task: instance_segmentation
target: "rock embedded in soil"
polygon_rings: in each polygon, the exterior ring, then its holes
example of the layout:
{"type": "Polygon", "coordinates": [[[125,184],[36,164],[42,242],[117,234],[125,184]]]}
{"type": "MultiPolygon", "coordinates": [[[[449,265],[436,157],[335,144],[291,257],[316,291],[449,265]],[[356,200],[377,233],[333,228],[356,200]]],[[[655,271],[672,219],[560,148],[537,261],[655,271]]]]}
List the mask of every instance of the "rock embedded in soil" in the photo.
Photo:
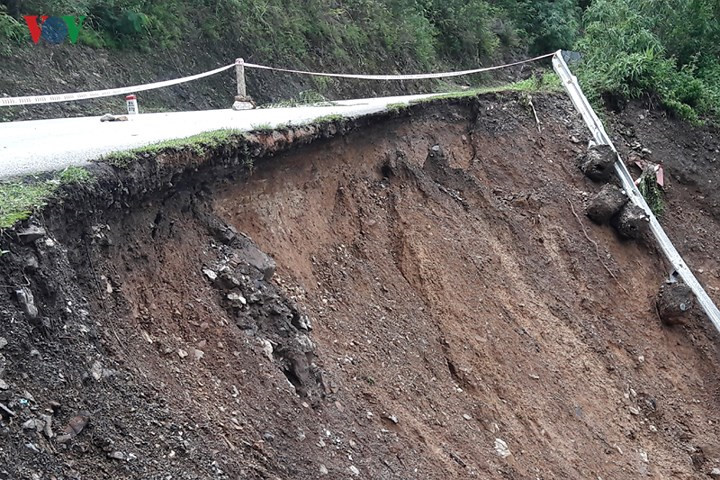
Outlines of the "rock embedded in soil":
{"type": "Polygon", "coordinates": [[[39,314],[38,310],[34,303],[34,297],[31,290],[26,287],[16,290],[16,297],[26,315],[30,318],[33,319],[37,318],[39,314]]]}
{"type": "Polygon", "coordinates": [[[592,180],[598,182],[608,182],[614,173],[614,165],[617,159],[616,154],[609,145],[597,145],[588,149],[585,155],[581,156],[578,160],[578,165],[585,175],[592,180]]]}
{"type": "Polygon", "coordinates": [[[610,221],[613,216],[619,212],[628,201],[625,191],[616,186],[611,184],[607,184],[594,196],[591,199],[586,212],[587,216],[596,223],[600,224],[604,224],[610,221]]]}
{"type": "Polygon", "coordinates": [[[676,281],[676,282],[663,284],[658,295],[656,303],[661,321],[667,325],[676,325],[684,323],[684,319],[693,307],[695,299],[692,291],[689,286],[682,282],[676,281]]]}
{"type": "Polygon", "coordinates": [[[612,219],[612,223],[615,228],[622,237],[630,239],[636,239],[641,237],[649,230],[649,217],[642,208],[632,203],[627,203],[617,215],[612,219]]]}
{"type": "Polygon", "coordinates": [[[22,230],[17,233],[18,238],[21,242],[25,244],[29,244],[45,236],[47,231],[44,228],[32,225],[27,228],[22,230]]]}

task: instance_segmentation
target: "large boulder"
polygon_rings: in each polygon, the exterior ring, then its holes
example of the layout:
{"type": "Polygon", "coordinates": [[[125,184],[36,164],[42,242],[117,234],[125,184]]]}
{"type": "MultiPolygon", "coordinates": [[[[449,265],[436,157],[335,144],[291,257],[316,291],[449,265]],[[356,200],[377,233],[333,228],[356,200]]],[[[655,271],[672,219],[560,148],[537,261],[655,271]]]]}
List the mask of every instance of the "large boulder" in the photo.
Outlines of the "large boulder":
{"type": "Polygon", "coordinates": [[[589,148],[586,154],[578,158],[578,166],[585,175],[592,180],[598,182],[608,182],[611,178],[614,172],[614,165],[617,160],[617,155],[609,145],[596,145],[589,148]]]}
{"type": "Polygon", "coordinates": [[[671,283],[667,282],[662,285],[656,301],[659,316],[662,322],[667,325],[672,325],[683,324],[685,318],[694,306],[695,298],[691,288],[681,281],[676,281],[671,283]]]}
{"type": "Polygon", "coordinates": [[[649,230],[649,217],[642,208],[633,203],[626,203],[619,213],[612,218],[612,224],[623,238],[635,239],[642,237],[649,230]]]}
{"type": "Polygon", "coordinates": [[[596,223],[601,224],[609,222],[628,202],[628,198],[625,191],[616,186],[611,184],[607,184],[596,195],[591,198],[586,211],[587,216],[596,223]]]}

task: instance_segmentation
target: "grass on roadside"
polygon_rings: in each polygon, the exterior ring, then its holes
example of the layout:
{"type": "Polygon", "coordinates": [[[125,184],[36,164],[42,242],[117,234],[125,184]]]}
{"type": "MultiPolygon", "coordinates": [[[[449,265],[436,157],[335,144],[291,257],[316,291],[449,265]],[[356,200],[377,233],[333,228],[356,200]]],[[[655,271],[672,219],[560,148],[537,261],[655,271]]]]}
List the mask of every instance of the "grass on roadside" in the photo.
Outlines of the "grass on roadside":
{"type": "Polygon", "coordinates": [[[196,155],[201,155],[212,149],[223,145],[235,138],[245,136],[241,130],[233,129],[225,129],[209,132],[205,132],[185,138],[168,140],[137,148],[125,151],[112,152],[100,158],[97,162],[106,163],[117,168],[126,168],[140,157],[148,155],[154,156],[162,152],[187,150],[196,155]]]}
{"type": "Polygon", "coordinates": [[[54,174],[48,179],[31,178],[6,182],[0,182],[0,229],[10,228],[18,222],[27,219],[35,209],[42,207],[61,185],[76,183],[79,184],[86,183],[92,180],[92,175],[86,169],[78,167],[69,167],[54,174]]]}
{"type": "Polygon", "coordinates": [[[562,90],[561,81],[554,72],[546,72],[542,76],[534,77],[508,84],[496,86],[482,87],[459,91],[450,92],[414,101],[411,104],[425,103],[443,99],[455,99],[473,97],[481,94],[512,91],[533,93],[538,92],[557,92],[562,90]]]}

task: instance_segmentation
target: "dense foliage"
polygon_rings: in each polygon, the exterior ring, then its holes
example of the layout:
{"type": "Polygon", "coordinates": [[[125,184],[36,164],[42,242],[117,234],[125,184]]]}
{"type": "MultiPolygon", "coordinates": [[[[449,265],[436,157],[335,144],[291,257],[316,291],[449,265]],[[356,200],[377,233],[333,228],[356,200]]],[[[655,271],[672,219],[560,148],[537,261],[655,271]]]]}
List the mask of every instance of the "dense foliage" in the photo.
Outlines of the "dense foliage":
{"type": "Polygon", "coordinates": [[[619,103],[643,96],[690,120],[706,117],[720,118],[720,0],[192,0],[73,0],[0,0],[0,55],[9,53],[9,45],[28,43],[27,29],[19,15],[23,13],[72,14],[88,16],[79,41],[94,48],[157,50],[177,48],[190,41],[203,44],[222,43],[234,51],[253,52],[253,56],[264,61],[290,65],[312,64],[372,71],[391,65],[398,70],[423,69],[484,64],[524,52],[544,53],[559,49],[578,49],[585,57],[579,68],[582,83],[593,97],[619,103]]]}

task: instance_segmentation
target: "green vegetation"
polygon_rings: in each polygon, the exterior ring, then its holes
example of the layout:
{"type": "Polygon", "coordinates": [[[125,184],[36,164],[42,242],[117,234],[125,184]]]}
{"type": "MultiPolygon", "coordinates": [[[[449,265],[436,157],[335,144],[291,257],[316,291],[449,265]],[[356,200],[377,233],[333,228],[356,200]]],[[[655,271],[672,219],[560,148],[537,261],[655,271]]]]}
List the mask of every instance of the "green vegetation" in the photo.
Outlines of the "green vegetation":
{"type": "Polygon", "coordinates": [[[343,115],[337,114],[331,114],[329,115],[321,116],[314,119],[309,123],[318,124],[326,124],[341,121],[344,119],[343,115]]]}
{"type": "Polygon", "coordinates": [[[100,158],[99,162],[106,163],[119,168],[126,168],[136,161],[138,158],[146,156],[154,156],[164,152],[173,152],[188,151],[195,155],[202,155],[213,149],[215,149],[231,143],[238,138],[244,138],[244,132],[234,129],[226,129],[208,132],[205,132],[192,136],[184,138],[164,141],[130,150],[124,151],[113,152],[100,158]]]}
{"type": "Polygon", "coordinates": [[[251,131],[263,132],[267,132],[272,131],[276,129],[272,124],[268,123],[260,123],[262,124],[257,124],[251,125],[250,130],[251,131]]]}
{"type": "Polygon", "coordinates": [[[577,47],[586,55],[580,73],[580,80],[590,95],[616,103],[635,98],[646,97],[655,100],[683,118],[696,122],[703,116],[720,119],[720,10],[720,3],[715,0],[594,0],[584,15],[586,32],[577,47]]]}
{"type": "Polygon", "coordinates": [[[655,216],[661,217],[665,210],[665,203],[662,189],[657,182],[654,174],[644,174],[642,177],[638,185],[638,189],[645,199],[648,205],[655,216]]]}
{"type": "Polygon", "coordinates": [[[408,108],[408,104],[404,103],[393,103],[388,105],[387,104],[386,109],[388,112],[397,113],[404,110],[408,108]]]}
{"type": "Polygon", "coordinates": [[[445,93],[422,99],[411,102],[411,104],[415,104],[432,102],[441,99],[454,99],[474,97],[483,94],[499,92],[508,92],[513,91],[530,93],[539,92],[549,92],[560,91],[562,88],[560,81],[556,75],[548,72],[548,73],[510,84],[488,87],[482,87],[445,93]]]}
{"type": "MultiPolygon", "coordinates": [[[[217,58],[228,56],[226,52],[244,52],[255,61],[278,65],[373,73],[440,70],[497,63],[516,52],[545,53],[560,49],[574,49],[583,53],[583,60],[576,68],[582,84],[593,101],[619,106],[630,99],[645,98],[688,120],[720,119],[720,2],[716,0],[343,0],[167,0],[159,3],[149,0],[0,0],[0,56],[8,54],[19,45],[31,43],[20,13],[72,14],[88,16],[80,33],[80,43],[94,48],[163,51],[176,56],[190,41],[217,58]]],[[[321,92],[338,87],[338,79],[312,78],[314,89],[278,106],[325,102],[321,92]]]]}
{"type": "Polygon", "coordinates": [[[86,169],[75,167],[69,167],[64,170],[55,174],[49,179],[30,178],[22,180],[0,183],[0,229],[12,227],[15,223],[27,219],[35,209],[42,207],[61,185],[73,183],[86,183],[92,180],[91,174],[86,169]]]}

